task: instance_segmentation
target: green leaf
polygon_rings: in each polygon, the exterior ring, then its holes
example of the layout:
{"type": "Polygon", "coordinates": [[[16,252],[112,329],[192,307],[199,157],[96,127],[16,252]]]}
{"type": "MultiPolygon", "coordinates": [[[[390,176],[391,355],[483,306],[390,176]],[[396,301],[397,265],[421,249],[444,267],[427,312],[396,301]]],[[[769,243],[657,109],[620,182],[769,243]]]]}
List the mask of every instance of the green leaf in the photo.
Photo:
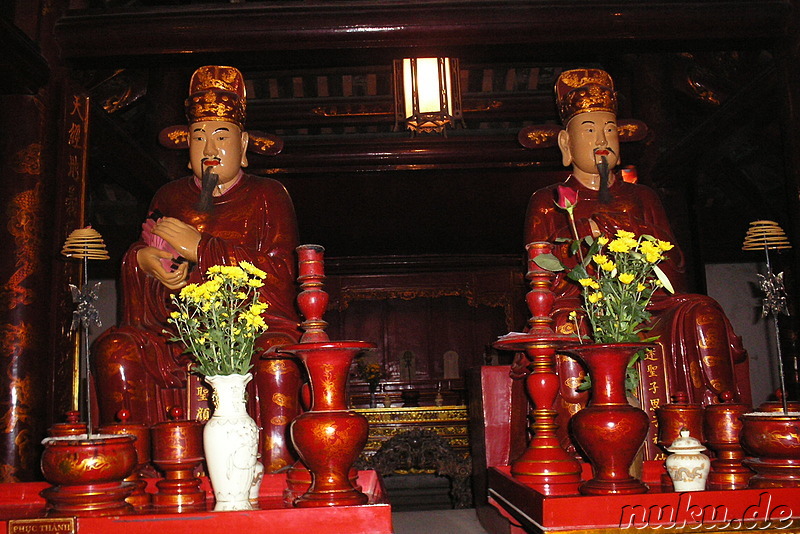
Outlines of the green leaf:
{"type": "Polygon", "coordinates": [[[674,294],[675,292],[671,283],[666,275],[660,268],[658,265],[653,265],[653,270],[656,275],[658,279],[662,283],[664,288],[670,293],[674,294]]]}
{"type": "Polygon", "coordinates": [[[589,246],[589,249],[584,263],[587,264],[593,256],[599,252],[601,248],[601,246],[599,242],[590,236],[588,236],[584,239],[589,246]]]}
{"type": "Polygon", "coordinates": [[[567,276],[570,280],[577,281],[581,279],[590,278],[584,266],[579,264],[571,270],[567,276]]]}
{"type": "Polygon", "coordinates": [[[554,272],[559,272],[564,270],[564,266],[556,256],[552,254],[540,254],[533,259],[534,263],[540,267],[549,271],[554,272]]]}
{"type": "Polygon", "coordinates": [[[591,381],[591,377],[587,374],[588,375],[585,375],[576,389],[576,391],[586,391],[590,389],[591,389],[592,385],[591,381]]]}

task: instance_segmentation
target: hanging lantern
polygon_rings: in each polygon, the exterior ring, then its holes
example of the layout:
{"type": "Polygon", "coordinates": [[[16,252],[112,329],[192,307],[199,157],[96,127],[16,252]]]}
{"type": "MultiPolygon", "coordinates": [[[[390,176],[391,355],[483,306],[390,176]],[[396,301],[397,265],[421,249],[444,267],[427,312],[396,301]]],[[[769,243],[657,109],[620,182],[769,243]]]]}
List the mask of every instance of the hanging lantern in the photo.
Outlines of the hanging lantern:
{"type": "Polygon", "coordinates": [[[402,122],[414,133],[438,133],[446,135],[446,127],[452,127],[462,120],[461,100],[459,78],[459,60],[452,58],[408,58],[394,61],[395,112],[396,116],[395,130],[399,129],[402,122]]]}

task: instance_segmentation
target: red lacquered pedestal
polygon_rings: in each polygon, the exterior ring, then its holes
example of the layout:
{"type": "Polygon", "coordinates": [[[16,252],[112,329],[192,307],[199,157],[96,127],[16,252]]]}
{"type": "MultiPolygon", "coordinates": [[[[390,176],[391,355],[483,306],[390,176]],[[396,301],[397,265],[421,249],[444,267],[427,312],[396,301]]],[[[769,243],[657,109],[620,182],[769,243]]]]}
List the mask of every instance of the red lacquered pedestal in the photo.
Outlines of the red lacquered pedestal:
{"type": "MultiPolygon", "coordinates": [[[[0,532],[24,534],[52,532],[90,534],[151,534],[157,532],[168,532],[172,534],[195,534],[199,532],[279,532],[283,534],[338,534],[354,532],[369,534],[392,534],[391,511],[380,477],[373,471],[360,471],[358,477],[362,490],[369,498],[366,505],[326,507],[301,509],[286,504],[282,496],[287,482],[284,474],[269,474],[264,476],[256,511],[213,512],[214,502],[210,484],[206,478],[201,478],[201,487],[206,494],[206,509],[182,513],[160,512],[151,506],[131,514],[102,517],[45,518],[45,501],[38,493],[48,487],[48,483],[22,483],[0,484],[0,532]]],[[[147,492],[156,493],[156,480],[148,479],[147,492]]]]}
{"type": "MultiPolygon", "coordinates": [[[[546,496],[512,477],[509,466],[490,467],[488,473],[489,502],[514,524],[522,525],[511,532],[607,533],[614,532],[638,533],[741,532],[745,531],[770,532],[794,532],[800,525],[800,488],[743,489],[676,493],[654,490],[640,495],[566,496],[546,496]]],[[[657,489],[663,461],[647,461],[644,468],[644,480],[657,489]]]]}

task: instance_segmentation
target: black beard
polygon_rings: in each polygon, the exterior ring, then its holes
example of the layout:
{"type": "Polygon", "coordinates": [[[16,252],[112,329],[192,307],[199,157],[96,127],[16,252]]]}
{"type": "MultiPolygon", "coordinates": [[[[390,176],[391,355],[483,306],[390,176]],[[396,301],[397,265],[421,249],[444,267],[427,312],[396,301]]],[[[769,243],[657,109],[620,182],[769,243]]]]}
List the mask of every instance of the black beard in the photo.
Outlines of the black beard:
{"type": "Polygon", "coordinates": [[[202,176],[202,184],[200,197],[196,206],[196,210],[203,212],[209,212],[213,211],[213,192],[219,180],[219,176],[212,172],[213,166],[207,166],[204,170],[202,176]]]}
{"type": "Polygon", "coordinates": [[[596,165],[600,176],[599,201],[604,204],[610,203],[611,199],[609,188],[609,171],[607,158],[605,156],[601,156],[601,161],[596,165]]]}

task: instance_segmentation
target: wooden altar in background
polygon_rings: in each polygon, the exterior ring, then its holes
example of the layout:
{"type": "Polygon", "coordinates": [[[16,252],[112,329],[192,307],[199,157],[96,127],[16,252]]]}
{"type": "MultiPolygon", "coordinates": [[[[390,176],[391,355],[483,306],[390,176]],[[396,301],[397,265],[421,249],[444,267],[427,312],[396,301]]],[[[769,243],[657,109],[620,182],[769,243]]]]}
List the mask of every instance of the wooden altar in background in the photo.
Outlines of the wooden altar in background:
{"type": "Polygon", "coordinates": [[[464,458],[469,458],[469,440],[467,406],[455,406],[427,407],[358,409],[355,411],[365,416],[369,422],[370,428],[368,440],[361,457],[367,460],[373,456],[389,439],[402,433],[414,430],[426,430],[431,431],[442,437],[456,454],[464,458]]]}
{"type": "Polygon", "coordinates": [[[389,497],[396,510],[449,508],[465,508],[473,506],[471,483],[472,469],[470,455],[467,406],[438,406],[361,409],[355,411],[367,417],[370,427],[368,441],[356,465],[363,469],[373,469],[384,477],[389,497]]]}
{"type": "MultiPolygon", "coordinates": [[[[375,343],[378,347],[366,357],[382,365],[385,375],[376,394],[378,406],[383,406],[384,396],[389,394],[392,407],[403,406],[402,392],[411,389],[419,393],[419,406],[434,406],[437,393],[441,393],[444,405],[461,405],[467,402],[464,380],[464,372],[471,367],[497,362],[498,355],[490,346],[498,336],[523,327],[527,319],[524,296],[527,291],[522,257],[514,255],[466,255],[462,256],[417,255],[413,256],[327,257],[325,288],[331,298],[325,320],[329,322],[327,331],[332,339],[361,339],[375,343]]],[[[351,405],[356,408],[368,408],[370,399],[368,385],[353,373],[350,383],[351,405]]]]}

